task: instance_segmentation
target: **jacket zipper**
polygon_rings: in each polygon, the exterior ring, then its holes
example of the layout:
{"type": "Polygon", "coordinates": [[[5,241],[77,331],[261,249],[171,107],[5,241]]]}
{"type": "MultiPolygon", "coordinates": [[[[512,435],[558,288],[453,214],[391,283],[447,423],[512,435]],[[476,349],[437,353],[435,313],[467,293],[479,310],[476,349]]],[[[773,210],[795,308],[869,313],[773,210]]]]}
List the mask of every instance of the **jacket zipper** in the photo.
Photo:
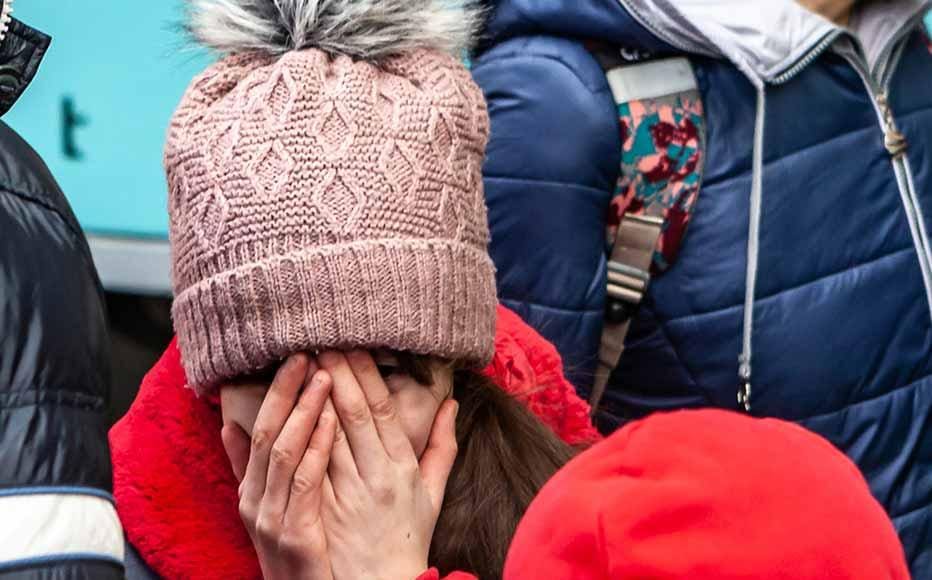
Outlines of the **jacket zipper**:
{"type": "MultiPolygon", "coordinates": [[[[858,73],[866,87],[877,116],[880,127],[883,132],[884,146],[890,156],[894,174],[906,215],[920,267],[925,287],[930,319],[932,319],[932,249],[914,182],[912,171],[907,155],[908,143],[906,138],[898,129],[894,115],[889,103],[889,82],[904,51],[897,47],[884,52],[885,57],[875,65],[875,71],[882,73],[882,79],[876,79],[869,71],[863,57],[855,58],[848,54],[843,55],[858,73]]],[[[906,34],[901,34],[891,41],[891,45],[899,43],[906,34]]]]}
{"type": "Polygon", "coordinates": [[[827,50],[844,31],[836,29],[828,33],[801,58],[793,65],[785,71],[775,77],[771,82],[774,84],[783,84],[794,77],[800,72],[806,68],[827,50]]]}
{"type": "MultiPolygon", "coordinates": [[[[770,82],[774,84],[782,84],[794,77],[811,64],[832,45],[838,37],[842,35],[845,31],[836,28],[828,32],[793,64],[789,66],[786,70],[778,75],[770,82]]],[[[752,387],[750,377],[750,367],[743,354],[740,358],[739,375],[739,384],[737,394],[737,401],[739,409],[743,409],[745,413],[750,413],[752,408],[752,387]]]]}
{"type": "MultiPolygon", "coordinates": [[[[884,135],[884,144],[891,157],[894,172],[910,228],[926,291],[929,313],[932,318],[932,253],[916,191],[909,161],[905,154],[908,144],[903,134],[897,130],[894,116],[888,104],[887,90],[880,88],[888,83],[903,52],[902,40],[915,29],[916,22],[924,17],[919,14],[905,24],[888,42],[875,66],[884,78],[881,83],[875,82],[863,57],[859,57],[860,63],[846,57],[865,83],[884,135]]],[[[783,72],[771,79],[770,83],[777,85],[786,83],[806,68],[833,45],[838,38],[848,33],[843,29],[835,28],[827,33],[797,61],[783,72]]],[[[628,13],[644,27],[669,44],[686,52],[692,51],[677,39],[664,34],[637,10],[629,0],[619,0],[628,13]]],[[[751,386],[749,381],[744,381],[739,386],[737,397],[740,406],[750,413],[751,386]]],[[[863,54],[860,43],[853,35],[849,35],[853,43],[859,47],[859,55],[863,54]]]]}
{"type": "Polygon", "coordinates": [[[0,0],[0,42],[5,38],[12,20],[12,8],[13,0],[0,0]]]}
{"type": "MultiPolygon", "coordinates": [[[[911,169],[907,155],[908,143],[904,135],[898,130],[893,112],[889,105],[888,86],[905,48],[904,39],[916,28],[907,23],[888,43],[875,64],[875,71],[882,80],[876,81],[865,61],[859,41],[852,36],[851,41],[858,49],[858,60],[853,59],[848,55],[844,56],[862,78],[878,117],[884,140],[884,145],[890,156],[897,185],[906,214],[924,283],[930,317],[932,317],[932,250],[918,198],[911,169]]],[[[788,82],[812,63],[845,34],[845,30],[837,29],[828,33],[792,66],[772,79],[771,83],[777,85],[788,82]]],[[[751,391],[749,382],[742,382],[739,386],[737,398],[740,407],[749,413],[751,405],[750,399],[751,391]]]]}
{"type": "MultiPolygon", "coordinates": [[[[879,80],[871,72],[863,56],[863,51],[858,40],[852,36],[850,40],[856,48],[858,59],[845,54],[846,58],[862,79],[866,87],[883,133],[884,145],[890,156],[894,174],[907,218],[920,266],[926,293],[929,312],[932,319],[932,244],[929,240],[915,186],[911,167],[907,155],[908,143],[904,135],[898,130],[893,112],[889,105],[888,86],[905,48],[904,40],[913,32],[922,14],[911,20],[888,42],[874,68],[879,80]]],[[[839,29],[828,34],[793,66],[773,79],[774,84],[786,83],[809,65],[838,39],[845,32],[839,29]]]]}

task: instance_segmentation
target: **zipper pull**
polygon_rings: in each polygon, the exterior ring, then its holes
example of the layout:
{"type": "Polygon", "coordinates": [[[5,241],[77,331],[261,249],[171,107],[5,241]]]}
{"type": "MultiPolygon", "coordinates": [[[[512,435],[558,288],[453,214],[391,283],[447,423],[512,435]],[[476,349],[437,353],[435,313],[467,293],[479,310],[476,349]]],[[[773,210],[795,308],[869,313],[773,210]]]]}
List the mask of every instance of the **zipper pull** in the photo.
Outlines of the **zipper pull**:
{"type": "Polygon", "coordinates": [[[877,95],[876,99],[884,120],[884,145],[891,157],[897,158],[905,154],[908,147],[908,143],[904,135],[897,129],[896,122],[889,104],[886,92],[881,92],[877,95]]]}
{"type": "Polygon", "coordinates": [[[751,370],[750,365],[742,359],[739,368],[739,384],[737,392],[737,401],[739,408],[747,413],[751,413],[751,395],[752,391],[751,382],[751,370]]]}
{"type": "Polygon", "coordinates": [[[739,408],[745,411],[746,413],[750,413],[751,409],[751,404],[750,400],[751,396],[751,382],[742,378],[739,383],[739,388],[737,394],[737,400],[739,408]]]}

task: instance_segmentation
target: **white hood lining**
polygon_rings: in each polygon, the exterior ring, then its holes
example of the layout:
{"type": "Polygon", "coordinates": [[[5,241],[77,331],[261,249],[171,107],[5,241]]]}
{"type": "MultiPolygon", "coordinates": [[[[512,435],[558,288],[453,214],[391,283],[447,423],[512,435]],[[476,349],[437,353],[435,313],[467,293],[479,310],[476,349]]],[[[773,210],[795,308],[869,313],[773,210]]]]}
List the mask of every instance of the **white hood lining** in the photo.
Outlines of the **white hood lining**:
{"type": "MultiPolygon", "coordinates": [[[[669,44],[692,53],[726,58],[738,67],[755,84],[772,81],[803,58],[812,48],[829,35],[845,31],[826,19],[804,8],[794,0],[618,0],[643,25],[669,44]]],[[[911,19],[932,7],[932,0],[873,0],[858,6],[852,18],[850,31],[861,39],[872,65],[891,36],[895,34],[911,19]]]]}

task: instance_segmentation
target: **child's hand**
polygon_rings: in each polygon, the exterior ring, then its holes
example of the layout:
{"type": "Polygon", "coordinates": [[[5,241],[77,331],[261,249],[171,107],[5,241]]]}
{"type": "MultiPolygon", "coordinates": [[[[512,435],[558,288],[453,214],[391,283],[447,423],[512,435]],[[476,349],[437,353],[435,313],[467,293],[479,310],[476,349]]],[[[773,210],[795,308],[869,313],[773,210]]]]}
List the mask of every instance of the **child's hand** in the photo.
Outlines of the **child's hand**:
{"type": "Polygon", "coordinates": [[[321,517],[322,486],[325,479],[338,419],[330,406],[325,409],[331,387],[330,376],[325,372],[317,372],[317,367],[304,353],[290,356],[279,370],[262,403],[250,438],[237,423],[227,421],[221,432],[224,445],[240,485],[240,514],[256,550],[264,578],[329,580],[333,578],[327,552],[327,540],[321,517]]]}
{"type": "Polygon", "coordinates": [[[342,428],[335,437],[328,471],[330,480],[324,483],[323,512],[327,536],[327,547],[335,580],[413,580],[426,570],[429,547],[442,502],[448,476],[456,456],[455,419],[457,404],[451,400],[442,405],[435,419],[428,446],[419,462],[399,422],[388,390],[371,356],[362,350],[345,354],[331,351],[319,355],[319,363],[333,379],[331,398],[342,428]]]}

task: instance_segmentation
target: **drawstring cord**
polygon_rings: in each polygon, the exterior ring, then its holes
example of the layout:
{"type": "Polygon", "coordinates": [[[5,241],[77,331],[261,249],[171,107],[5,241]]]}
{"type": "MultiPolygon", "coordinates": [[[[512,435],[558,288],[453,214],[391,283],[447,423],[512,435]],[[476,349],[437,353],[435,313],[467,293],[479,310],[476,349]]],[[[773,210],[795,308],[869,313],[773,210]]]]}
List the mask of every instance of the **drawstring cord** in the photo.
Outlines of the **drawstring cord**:
{"type": "Polygon", "coordinates": [[[752,184],[750,196],[747,258],[742,347],[742,351],[739,357],[739,384],[737,399],[740,408],[747,412],[751,412],[752,378],[752,340],[754,316],[754,304],[758,265],[763,172],[763,153],[766,105],[766,85],[760,80],[757,84],[757,107],[754,133],[752,179],[752,184]]]}

